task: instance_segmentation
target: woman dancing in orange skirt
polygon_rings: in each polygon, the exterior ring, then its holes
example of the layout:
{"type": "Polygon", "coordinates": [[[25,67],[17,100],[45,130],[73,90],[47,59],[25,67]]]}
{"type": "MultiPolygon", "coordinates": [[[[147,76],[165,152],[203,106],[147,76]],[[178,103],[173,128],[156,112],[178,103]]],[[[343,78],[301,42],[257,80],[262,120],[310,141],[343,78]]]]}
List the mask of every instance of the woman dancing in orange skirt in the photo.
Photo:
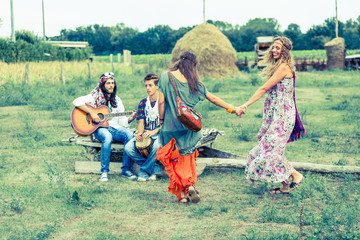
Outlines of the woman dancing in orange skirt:
{"type": "Polygon", "coordinates": [[[170,76],[173,79],[175,86],[182,101],[191,108],[194,108],[197,103],[206,99],[218,106],[224,108],[230,113],[235,112],[234,106],[227,103],[207,91],[205,86],[199,81],[196,69],[197,61],[196,56],[189,52],[184,52],[171,69],[170,74],[166,72],[162,74],[159,83],[159,88],[160,92],[159,99],[159,115],[161,127],[159,140],[160,146],[157,155],[157,159],[161,161],[165,167],[170,179],[170,183],[168,189],[169,192],[176,195],[179,202],[184,203],[191,202],[196,203],[200,201],[200,197],[199,193],[194,186],[197,180],[196,165],[196,160],[198,153],[195,147],[197,143],[202,137],[201,131],[197,132],[193,132],[187,128],[177,119],[176,110],[176,97],[174,89],[170,80],[170,76]]]}

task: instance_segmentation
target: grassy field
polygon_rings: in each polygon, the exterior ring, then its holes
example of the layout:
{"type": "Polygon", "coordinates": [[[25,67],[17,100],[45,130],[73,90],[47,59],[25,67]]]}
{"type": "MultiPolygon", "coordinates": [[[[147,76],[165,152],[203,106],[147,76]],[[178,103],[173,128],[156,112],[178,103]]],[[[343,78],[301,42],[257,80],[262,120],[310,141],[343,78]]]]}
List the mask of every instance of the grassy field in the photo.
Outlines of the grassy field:
{"type": "MultiPolygon", "coordinates": [[[[148,62],[152,63],[161,64],[169,63],[171,60],[171,54],[150,54],[148,55],[132,55],[132,61],[136,64],[147,64],[148,62]]],[[[326,50],[295,50],[291,52],[293,53],[294,58],[325,59],[327,58],[326,54],[326,50]]],[[[255,58],[255,54],[253,50],[248,52],[237,52],[238,59],[243,60],[247,57],[248,61],[253,62],[255,58]]],[[[94,59],[100,62],[110,62],[110,58],[107,54],[107,56],[95,56],[94,59]]],[[[360,54],[360,49],[355,50],[347,50],[346,55],[360,54]]],[[[117,63],[117,56],[113,55],[113,61],[117,63]]],[[[123,60],[121,57],[121,63],[123,60]]]]}
{"type": "MultiPolygon", "coordinates": [[[[93,77],[88,79],[86,62],[65,64],[67,80],[64,86],[58,79],[58,72],[43,73],[44,63],[31,63],[31,68],[36,70],[28,85],[23,83],[21,73],[15,78],[1,67],[0,104],[0,151],[1,155],[0,176],[0,239],[246,239],[360,239],[360,184],[358,176],[341,173],[335,174],[319,174],[303,172],[306,177],[303,186],[292,194],[272,196],[266,192],[276,185],[261,183],[251,183],[245,180],[244,171],[240,169],[208,169],[199,177],[197,186],[203,200],[197,205],[179,205],[173,196],[167,192],[168,179],[145,183],[131,182],[119,176],[112,175],[109,182],[103,183],[97,181],[98,175],[80,175],[74,173],[74,161],[85,159],[84,148],[61,142],[72,133],[70,122],[71,102],[75,97],[86,94],[97,84],[97,75],[103,71],[114,71],[117,77],[119,95],[122,99],[127,110],[133,109],[146,94],[142,88],[142,79],[149,66],[138,64],[133,68],[118,65],[112,66],[108,63],[95,61],[92,65],[93,77]]],[[[360,72],[327,71],[323,72],[312,71],[297,74],[296,92],[298,109],[307,131],[306,137],[287,146],[286,155],[290,161],[355,166],[360,166],[360,106],[360,72]]],[[[215,148],[230,152],[245,157],[251,148],[256,145],[256,135],[262,120],[263,98],[248,109],[248,113],[240,120],[206,101],[201,103],[197,107],[204,117],[204,128],[213,127],[226,132],[215,142],[215,148]]],[[[240,106],[262,83],[256,71],[248,73],[241,72],[236,78],[221,80],[204,79],[204,83],[209,91],[229,102],[240,106]]],[[[160,73],[166,68],[160,64],[153,64],[150,70],[160,73]]],[[[7,65],[12,70],[25,66],[7,65]]],[[[51,68],[58,68],[60,63],[52,63],[51,68]]]]}

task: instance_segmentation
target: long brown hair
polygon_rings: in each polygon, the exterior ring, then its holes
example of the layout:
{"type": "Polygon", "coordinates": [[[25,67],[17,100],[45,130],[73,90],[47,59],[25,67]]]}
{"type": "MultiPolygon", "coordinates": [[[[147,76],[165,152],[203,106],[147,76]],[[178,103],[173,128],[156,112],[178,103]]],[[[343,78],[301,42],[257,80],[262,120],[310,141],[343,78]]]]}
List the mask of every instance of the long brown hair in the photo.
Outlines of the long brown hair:
{"type": "Polygon", "coordinates": [[[272,44],[265,56],[263,60],[261,62],[266,64],[268,65],[264,69],[260,74],[262,76],[269,78],[272,76],[277,69],[282,63],[286,63],[290,68],[292,72],[295,72],[295,66],[294,61],[292,55],[290,51],[293,47],[292,43],[290,39],[286,37],[275,37],[274,42],[278,40],[282,43],[282,49],[281,54],[279,59],[274,59],[272,51],[274,44],[272,44]]]}
{"type": "MultiPolygon", "coordinates": [[[[106,104],[107,106],[109,101],[111,105],[111,106],[115,108],[117,107],[116,98],[117,91],[117,87],[116,82],[114,77],[110,79],[113,79],[114,81],[114,89],[110,96],[111,97],[108,97],[108,93],[105,87],[105,85],[106,81],[102,81],[99,86],[99,87],[103,93],[106,101],[106,104]]],[[[100,78],[100,79],[104,77],[105,75],[104,73],[100,78]]]]}
{"type": "Polygon", "coordinates": [[[179,60],[175,62],[174,66],[171,69],[171,71],[175,71],[179,69],[180,71],[188,81],[190,92],[194,94],[199,92],[197,88],[201,84],[198,76],[196,67],[197,63],[197,60],[196,55],[188,51],[184,52],[180,56],[179,60]]]}

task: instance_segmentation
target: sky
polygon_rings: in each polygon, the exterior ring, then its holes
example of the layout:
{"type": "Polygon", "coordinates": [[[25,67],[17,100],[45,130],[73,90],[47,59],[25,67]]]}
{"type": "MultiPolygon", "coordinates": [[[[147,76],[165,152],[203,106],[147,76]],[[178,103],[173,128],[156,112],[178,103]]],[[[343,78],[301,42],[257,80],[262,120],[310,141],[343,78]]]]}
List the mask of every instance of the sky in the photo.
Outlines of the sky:
{"type": "MultiPolygon", "coordinates": [[[[157,25],[168,25],[173,29],[189,26],[193,26],[203,22],[203,0],[44,0],[45,30],[46,36],[50,37],[59,35],[61,29],[76,29],[76,27],[96,24],[108,26],[114,26],[118,23],[123,23],[129,27],[135,28],[142,32],[157,25]]],[[[335,0],[209,0],[205,0],[205,18],[227,22],[233,25],[245,25],[250,19],[259,18],[275,18],[280,25],[280,30],[284,31],[290,23],[298,23],[303,34],[314,25],[323,24],[327,18],[335,17],[335,0]]],[[[43,36],[42,0],[13,0],[14,26],[15,31],[20,30],[28,30],[41,37],[43,36]]],[[[356,20],[360,15],[360,0],[337,0],[338,10],[338,19],[343,22],[351,19],[356,20]]],[[[9,37],[11,33],[11,21],[10,0],[0,0],[0,18],[2,22],[0,29],[0,37],[9,37]]]]}

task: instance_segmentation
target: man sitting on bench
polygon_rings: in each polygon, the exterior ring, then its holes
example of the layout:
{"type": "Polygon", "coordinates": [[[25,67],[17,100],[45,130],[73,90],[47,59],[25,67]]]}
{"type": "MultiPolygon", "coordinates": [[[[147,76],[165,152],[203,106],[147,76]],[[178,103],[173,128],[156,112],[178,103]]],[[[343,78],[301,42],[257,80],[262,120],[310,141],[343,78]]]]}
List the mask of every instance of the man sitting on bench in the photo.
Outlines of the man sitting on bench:
{"type": "Polygon", "coordinates": [[[158,138],[158,132],[160,128],[160,124],[158,108],[158,96],[159,98],[158,86],[159,76],[150,72],[144,79],[145,87],[148,97],[141,100],[138,107],[138,113],[137,118],[139,121],[138,128],[138,132],[133,139],[128,142],[125,146],[125,151],[140,167],[137,180],[140,182],[145,182],[149,180],[156,180],[156,175],[154,174],[160,173],[160,169],[157,163],[156,154],[159,147],[158,138]]]}
{"type": "MultiPolygon", "coordinates": [[[[73,104],[79,109],[89,114],[94,122],[99,122],[101,121],[98,115],[90,108],[85,104],[88,104],[96,108],[104,105],[108,107],[112,113],[120,113],[125,111],[122,101],[116,94],[117,90],[114,74],[110,72],[111,73],[105,73],[101,75],[99,83],[95,89],[90,94],[74,99],[73,104]]],[[[102,142],[101,153],[101,176],[99,181],[108,181],[108,177],[111,149],[111,145],[114,139],[125,144],[134,137],[133,133],[128,129],[129,123],[135,119],[136,113],[135,111],[129,118],[124,116],[120,117],[115,117],[109,120],[108,119],[109,126],[108,128],[100,127],[94,132],[94,136],[102,142]]],[[[132,179],[132,180],[137,178],[130,170],[130,166],[131,160],[124,150],[123,154],[122,167],[122,176],[132,179]]]]}

